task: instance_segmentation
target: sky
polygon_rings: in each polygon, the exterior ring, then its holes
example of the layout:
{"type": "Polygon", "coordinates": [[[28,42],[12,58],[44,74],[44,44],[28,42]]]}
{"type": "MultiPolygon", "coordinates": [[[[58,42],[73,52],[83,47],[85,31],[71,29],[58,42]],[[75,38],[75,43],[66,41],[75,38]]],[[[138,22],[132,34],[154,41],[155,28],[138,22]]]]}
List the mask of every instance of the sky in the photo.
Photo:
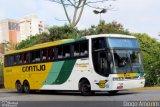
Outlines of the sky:
{"type": "MultiPolygon", "coordinates": [[[[106,2],[102,4],[98,4],[95,6],[108,6],[111,4],[114,8],[113,10],[109,11],[105,14],[102,14],[102,19],[106,21],[108,23],[114,21],[116,21],[120,23],[127,29],[131,32],[142,33],[146,33],[150,35],[152,37],[156,38],[160,40],[159,33],[160,35],[160,0],[115,0],[117,1],[106,2]]],[[[47,0],[0,0],[0,19],[10,18],[11,19],[20,19],[24,17],[25,16],[32,15],[36,15],[43,21],[50,26],[56,25],[60,26],[65,24],[68,22],[66,21],[57,21],[56,19],[66,20],[65,14],[64,13],[63,8],[61,5],[50,2],[47,0]]],[[[92,8],[86,7],[85,6],[85,11],[84,11],[81,19],[77,26],[80,29],[88,28],[92,25],[97,25],[99,22],[99,15],[95,15],[92,8]]],[[[73,10],[74,9],[70,8],[68,10],[71,14],[73,10]]]]}

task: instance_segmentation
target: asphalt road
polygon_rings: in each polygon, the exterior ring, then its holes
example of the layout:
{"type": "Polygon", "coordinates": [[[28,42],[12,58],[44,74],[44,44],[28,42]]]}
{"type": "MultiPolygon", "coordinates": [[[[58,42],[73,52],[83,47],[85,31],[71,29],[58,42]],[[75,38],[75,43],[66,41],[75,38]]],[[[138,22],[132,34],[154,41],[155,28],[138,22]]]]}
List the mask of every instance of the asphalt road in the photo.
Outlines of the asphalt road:
{"type": "Polygon", "coordinates": [[[136,104],[136,102],[146,101],[150,101],[159,102],[160,105],[160,90],[131,90],[121,91],[115,95],[110,95],[106,92],[107,93],[101,92],[97,93],[93,96],[81,96],[81,94],[77,92],[61,92],[51,91],[35,92],[30,94],[26,94],[16,93],[16,91],[7,90],[3,89],[0,89],[0,106],[7,107],[3,105],[4,103],[16,105],[16,104],[18,105],[14,107],[36,107],[34,106],[41,107],[65,107],[72,107],[70,106],[77,107],[98,107],[96,106],[102,107],[100,106],[109,107],[133,107],[132,104],[136,104]],[[126,105],[129,104],[131,105],[126,105]]]}

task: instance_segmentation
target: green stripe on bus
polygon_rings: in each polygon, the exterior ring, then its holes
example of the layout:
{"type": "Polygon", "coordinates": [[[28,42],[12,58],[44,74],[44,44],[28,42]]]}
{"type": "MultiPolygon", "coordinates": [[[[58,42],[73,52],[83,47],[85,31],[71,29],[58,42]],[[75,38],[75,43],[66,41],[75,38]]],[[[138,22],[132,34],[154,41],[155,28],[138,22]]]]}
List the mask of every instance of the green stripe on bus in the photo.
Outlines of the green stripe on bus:
{"type": "Polygon", "coordinates": [[[77,38],[79,39],[75,39],[62,42],[61,44],[65,44],[75,42],[77,42],[82,41],[87,39],[85,38],[77,38]]]}
{"type": "Polygon", "coordinates": [[[55,81],[57,78],[59,74],[64,63],[64,61],[59,61],[57,62],[53,62],[52,66],[51,67],[50,71],[47,77],[45,84],[52,84],[54,81],[55,83],[55,81]]]}
{"type": "Polygon", "coordinates": [[[72,71],[75,64],[76,60],[67,60],[69,61],[65,61],[63,66],[59,74],[57,79],[56,80],[53,84],[63,84],[69,77],[72,71]]]}

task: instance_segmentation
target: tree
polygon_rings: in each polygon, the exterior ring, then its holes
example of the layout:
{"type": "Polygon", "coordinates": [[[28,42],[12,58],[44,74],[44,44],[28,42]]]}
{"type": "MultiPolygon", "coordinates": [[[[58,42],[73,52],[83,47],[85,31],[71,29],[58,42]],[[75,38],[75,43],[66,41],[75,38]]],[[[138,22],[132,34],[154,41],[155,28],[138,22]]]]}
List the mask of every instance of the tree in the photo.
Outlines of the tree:
{"type": "MultiPolygon", "coordinates": [[[[85,7],[88,6],[92,8],[101,9],[100,7],[97,7],[92,4],[103,3],[108,1],[110,0],[93,0],[95,1],[89,0],[49,0],[49,1],[62,5],[64,10],[65,14],[70,26],[73,27],[75,27],[78,23],[79,22],[85,7]],[[67,10],[68,7],[70,7],[74,8],[72,19],[70,16],[67,10]]],[[[109,7],[104,10],[106,11],[112,9],[110,4],[109,7]]],[[[116,0],[111,0],[114,1],[116,0]]]]}
{"type": "Polygon", "coordinates": [[[108,33],[112,34],[110,33],[114,34],[112,33],[116,34],[114,33],[119,34],[123,34],[130,35],[129,31],[128,30],[123,28],[123,25],[115,21],[114,21],[110,23],[105,23],[105,21],[99,21],[101,22],[97,25],[99,26],[91,26],[91,28],[84,30],[81,31],[81,35],[87,35],[102,34],[110,34],[108,33]]]}
{"type": "Polygon", "coordinates": [[[28,39],[24,40],[17,45],[16,47],[17,51],[19,49],[27,48],[37,44],[46,43],[44,42],[49,42],[57,40],[72,38],[78,38],[80,37],[78,29],[70,27],[71,26],[65,25],[63,26],[54,26],[50,28],[49,29],[49,34],[47,33],[38,34],[33,36],[30,36],[28,39]]]}

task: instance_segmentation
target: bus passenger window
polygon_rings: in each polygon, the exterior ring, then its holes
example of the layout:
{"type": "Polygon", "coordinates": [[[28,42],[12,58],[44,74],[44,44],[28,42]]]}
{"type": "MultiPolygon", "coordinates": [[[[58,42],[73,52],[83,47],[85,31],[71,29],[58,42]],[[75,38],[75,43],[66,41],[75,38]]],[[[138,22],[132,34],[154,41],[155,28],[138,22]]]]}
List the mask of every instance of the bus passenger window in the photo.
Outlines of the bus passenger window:
{"type": "Polygon", "coordinates": [[[58,59],[64,58],[63,57],[63,50],[61,45],[59,48],[58,46],[58,59]]]}
{"type": "Polygon", "coordinates": [[[17,63],[16,55],[13,55],[13,65],[16,65],[17,63]]]}
{"type": "Polygon", "coordinates": [[[49,51],[48,56],[48,60],[53,60],[54,58],[54,48],[50,48],[48,49],[49,51]]]}
{"type": "Polygon", "coordinates": [[[29,53],[24,53],[23,56],[23,62],[24,64],[29,63],[29,53]]]}
{"type": "Polygon", "coordinates": [[[35,62],[40,62],[40,50],[36,50],[35,53],[35,62]]]}
{"type": "Polygon", "coordinates": [[[22,54],[18,54],[17,56],[16,54],[17,64],[22,64],[22,54]]]}
{"type": "Polygon", "coordinates": [[[80,43],[80,56],[87,56],[88,54],[88,41],[80,43]]]}
{"type": "Polygon", "coordinates": [[[78,57],[80,55],[79,50],[80,50],[79,47],[79,43],[77,43],[73,45],[74,47],[73,46],[74,50],[73,48],[74,52],[74,57],[78,57]]]}
{"type": "Polygon", "coordinates": [[[71,56],[70,49],[70,45],[67,45],[63,47],[63,58],[69,58],[71,56]]]}
{"type": "Polygon", "coordinates": [[[30,53],[31,61],[32,63],[35,62],[35,52],[33,51],[31,52],[30,53]]]}
{"type": "Polygon", "coordinates": [[[42,61],[46,61],[48,57],[48,49],[42,49],[41,54],[42,52],[42,61]]]}

